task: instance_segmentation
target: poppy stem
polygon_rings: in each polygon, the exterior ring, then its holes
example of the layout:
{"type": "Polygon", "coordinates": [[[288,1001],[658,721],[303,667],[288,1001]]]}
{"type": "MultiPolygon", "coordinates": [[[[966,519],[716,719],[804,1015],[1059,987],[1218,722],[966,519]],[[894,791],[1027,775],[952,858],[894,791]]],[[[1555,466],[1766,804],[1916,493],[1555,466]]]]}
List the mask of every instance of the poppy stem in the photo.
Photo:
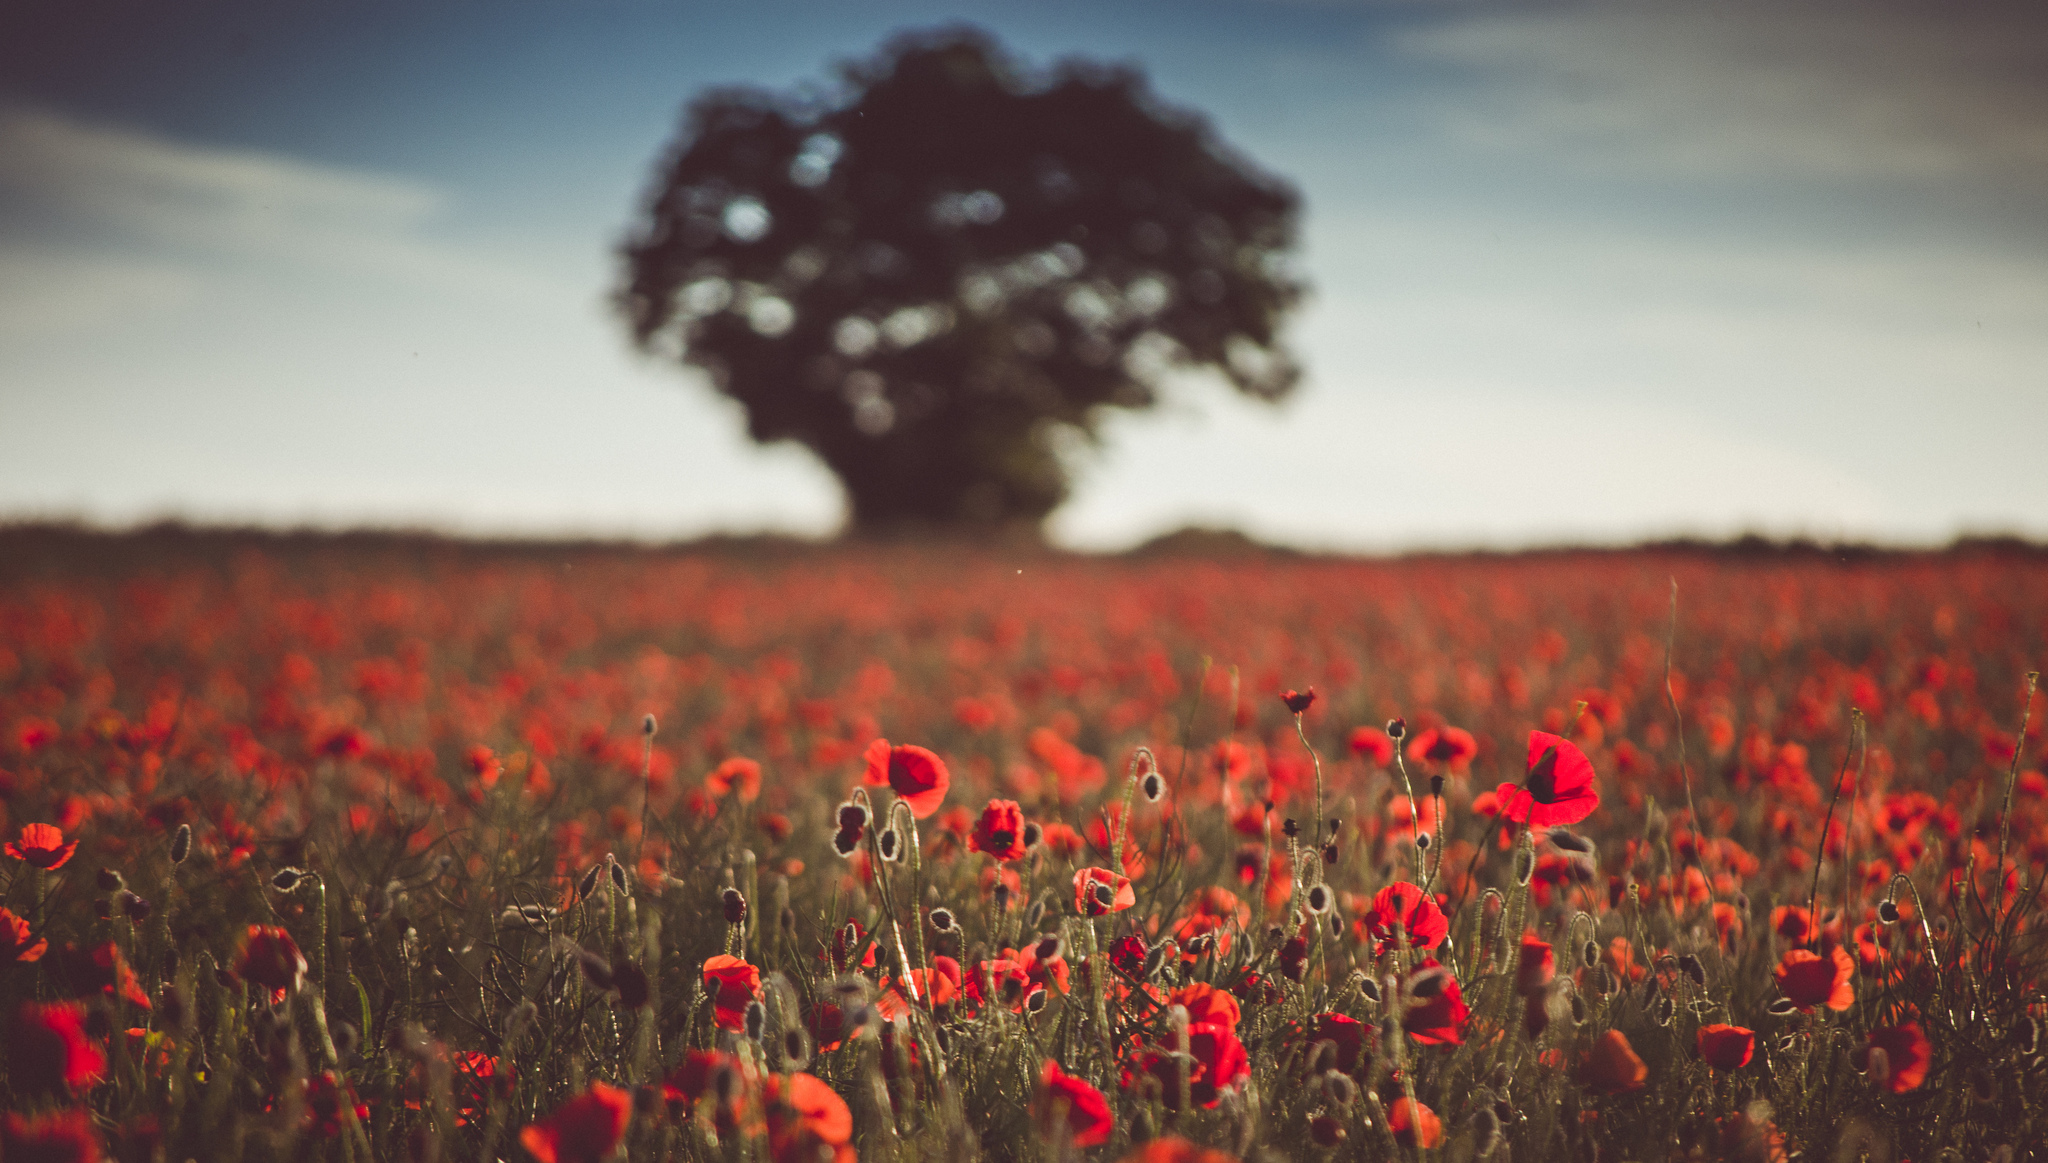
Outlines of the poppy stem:
{"type": "Polygon", "coordinates": [[[1676,699],[1672,676],[1677,610],[1678,586],[1674,576],[1670,581],[1670,615],[1668,624],[1664,674],[1664,683],[1667,700],[1675,720],[1678,751],[1682,780],[1688,804],[1688,824],[1693,834],[1695,858],[1705,865],[1704,827],[1694,802],[1687,760],[1682,712],[1676,699]]]}
{"type": "Polygon", "coordinates": [[[1836,804],[1839,800],[1849,764],[1850,754],[1859,742],[1867,759],[1867,728],[1860,708],[1851,708],[1852,724],[1849,746],[1845,750],[1816,848],[1814,876],[1809,898],[1808,915],[1808,929],[1804,943],[1810,946],[1815,944],[1820,928],[1820,919],[1816,912],[1818,888],[1825,857],[1826,844],[1836,804]]]}
{"type": "Polygon", "coordinates": [[[2005,867],[2010,832],[2013,796],[2022,753],[2025,747],[2033,699],[2039,680],[2039,672],[2029,672],[2026,676],[2026,695],[2023,701],[2022,721],[2015,742],[2001,814],[1999,861],[1997,867],[1998,884],[1993,911],[1993,925],[1999,924],[1999,915],[2002,910],[2006,878],[2005,867]]]}
{"type": "Polygon", "coordinates": [[[1418,882],[1423,878],[1424,853],[1419,844],[1419,813],[1417,809],[1412,781],[1407,770],[1401,749],[1397,747],[1394,754],[1395,761],[1402,778],[1411,816],[1411,846],[1415,855],[1416,867],[1415,877],[1418,882]]]}

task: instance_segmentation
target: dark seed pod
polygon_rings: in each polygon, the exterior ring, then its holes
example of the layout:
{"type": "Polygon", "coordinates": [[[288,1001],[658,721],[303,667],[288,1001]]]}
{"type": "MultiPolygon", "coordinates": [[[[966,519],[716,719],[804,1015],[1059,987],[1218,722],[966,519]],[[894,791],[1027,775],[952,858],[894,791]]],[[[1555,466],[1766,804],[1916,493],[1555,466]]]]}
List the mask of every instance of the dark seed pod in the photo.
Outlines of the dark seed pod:
{"type": "Polygon", "coordinates": [[[1208,953],[1214,945],[1214,938],[1209,934],[1204,933],[1190,937],[1182,949],[1189,956],[1199,957],[1208,953]]]}
{"type": "Polygon", "coordinates": [[[651,738],[656,734],[658,727],[656,716],[650,712],[643,716],[641,727],[642,733],[645,737],[651,738]]]}
{"type": "Polygon", "coordinates": [[[1706,983],[1706,973],[1703,964],[1697,956],[1691,954],[1687,954],[1680,957],[1678,963],[1681,971],[1697,985],[1703,987],[1706,983]]]}
{"type": "Polygon", "coordinates": [[[1386,724],[1385,732],[1392,741],[1398,741],[1405,737],[1406,731],[1405,719],[1397,718],[1389,720],[1386,724]]]}
{"type": "Polygon", "coordinates": [[[1894,902],[1887,900],[1880,903],[1877,908],[1877,917],[1883,923],[1888,925],[1897,923],[1901,917],[1900,911],[1894,902]]]}
{"type": "Polygon", "coordinates": [[[1581,949],[1582,964],[1587,968],[1591,968],[1598,964],[1600,953],[1596,942],[1588,940],[1581,949]]]}
{"type": "Polygon", "coordinates": [[[1332,891],[1326,883],[1319,883],[1312,886],[1306,894],[1306,904],[1310,914],[1319,915],[1328,912],[1334,902],[1332,891]]]}
{"type": "Polygon", "coordinates": [[[1063,940],[1060,934],[1054,933],[1045,936],[1039,940],[1034,951],[1036,960],[1041,963],[1047,963],[1059,959],[1063,953],[1063,940]]]}
{"type": "Polygon", "coordinates": [[[1442,798],[1445,780],[1442,774],[1433,774],[1430,779],[1430,797],[1438,799],[1442,798]]]}
{"type": "Polygon", "coordinates": [[[169,848],[169,859],[174,866],[182,864],[190,855],[193,837],[192,830],[189,824],[180,824],[174,835],[169,848]]]}
{"type": "Polygon", "coordinates": [[[801,1070],[808,1064],[810,1056],[810,1047],[807,1034],[801,1028],[791,1028],[784,1032],[782,1040],[782,1049],[786,1070],[801,1070]]]}
{"type": "Polygon", "coordinates": [[[878,838],[878,847],[880,854],[885,861],[895,862],[900,859],[903,847],[899,832],[892,827],[884,830],[878,838]]]}
{"type": "Polygon", "coordinates": [[[721,892],[721,906],[725,921],[731,925],[740,925],[745,923],[748,907],[745,897],[736,888],[727,888],[721,892]]]}
{"type": "Polygon", "coordinates": [[[131,892],[125,890],[116,898],[131,923],[140,923],[148,918],[153,908],[149,901],[131,892]]]}
{"type": "Polygon", "coordinates": [[[1326,866],[1335,866],[1338,862],[1340,854],[1338,844],[1332,842],[1323,846],[1322,853],[1323,859],[1326,866]]]}
{"type": "Polygon", "coordinates": [[[271,886],[276,890],[282,892],[289,892],[294,890],[305,875],[301,869],[287,867],[279,870],[274,874],[270,881],[271,886]]]}
{"type": "Polygon", "coordinates": [[[602,869],[602,865],[593,865],[579,882],[577,896],[579,900],[587,899],[596,889],[602,869]]]}
{"type": "Polygon", "coordinates": [[[1563,829],[1552,829],[1547,837],[1555,847],[1565,851],[1581,854],[1591,854],[1595,849],[1593,843],[1585,838],[1563,829]]]}
{"type": "Polygon", "coordinates": [[[124,878],[118,870],[103,867],[97,873],[95,879],[96,886],[101,892],[110,893],[118,892],[126,887],[124,878]]]}
{"type": "Polygon", "coordinates": [[[1788,998],[1780,997],[1767,1004],[1766,1012],[1775,1017],[1786,1017],[1795,1012],[1798,1007],[1788,998]]]}
{"type": "Polygon", "coordinates": [[[744,1012],[744,1033],[748,1039],[757,1042],[761,1040],[765,1028],[766,1008],[760,1000],[757,999],[749,1002],[744,1012]]]}
{"type": "Polygon", "coordinates": [[[1041,987],[1034,990],[1026,996],[1025,1003],[1026,1011],[1032,1015],[1037,1015],[1043,1011],[1048,1001],[1048,991],[1041,987]]]}
{"type": "Polygon", "coordinates": [[[1291,817],[1284,820],[1282,830],[1284,835],[1290,839],[1298,837],[1301,829],[1298,821],[1291,817]]]}
{"type": "Polygon", "coordinates": [[[1043,836],[1042,826],[1036,822],[1027,822],[1022,833],[1022,842],[1027,849],[1034,848],[1041,843],[1043,836]]]}
{"type": "Polygon", "coordinates": [[[1007,883],[998,881],[994,886],[991,892],[992,902],[998,912],[1006,912],[1010,903],[1011,891],[1007,883]]]}
{"type": "Polygon", "coordinates": [[[1587,1009],[1583,998],[1577,993],[1573,991],[1570,1001],[1570,1011],[1572,1020],[1576,1026],[1582,1024],[1587,1020],[1587,1009]]]}
{"type": "Polygon", "coordinates": [[[1381,1001],[1382,995],[1380,987],[1376,980],[1369,976],[1362,976],[1359,985],[1360,993],[1370,1001],[1376,1004],[1381,1001]]]}
{"type": "Polygon", "coordinates": [[[957,926],[956,919],[953,913],[947,909],[942,907],[931,910],[928,917],[934,930],[942,933],[953,932],[957,926]]]}
{"type": "Polygon", "coordinates": [[[607,863],[610,877],[617,891],[623,894],[629,892],[628,878],[624,866],[614,860],[607,863]]]}
{"type": "Polygon", "coordinates": [[[1426,850],[1431,846],[1432,840],[1431,833],[1423,832],[1417,835],[1415,839],[1415,844],[1418,849],[1426,850]]]}
{"type": "Polygon", "coordinates": [[[1162,799],[1165,791],[1164,780],[1158,772],[1154,771],[1146,774],[1140,781],[1139,789],[1147,801],[1151,803],[1157,803],[1162,799]]]}

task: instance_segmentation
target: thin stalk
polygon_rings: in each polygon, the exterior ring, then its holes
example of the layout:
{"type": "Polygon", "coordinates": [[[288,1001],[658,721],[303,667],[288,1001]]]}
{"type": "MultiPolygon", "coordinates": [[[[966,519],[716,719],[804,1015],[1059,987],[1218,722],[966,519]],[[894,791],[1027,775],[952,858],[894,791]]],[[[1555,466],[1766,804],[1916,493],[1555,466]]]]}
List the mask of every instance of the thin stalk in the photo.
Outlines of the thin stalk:
{"type": "Polygon", "coordinates": [[[1820,925],[1816,912],[1818,888],[1825,857],[1825,847],[1835,807],[1840,797],[1844,779],[1848,770],[1851,751],[1859,741],[1867,756],[1867,730],[1861,709],[1852,708],[1852,734],[1850,747],[1845,750],[1815,853],[1815,871],[1809,898],[1808,927],[1804,944],[1811,946],[1817,941],[1820,925]]]}
{"type": "Polygon", "coordinates": [[[1999,856],[1997,871],[1998,884],[1993,911],[1994,924],[2002,910],[2005,881],[2005,866],[2010,834],[2013,795],[2021,757],[2025,749],[2027,729],[2030,721],[2032,701],[2039,679],[2039,672],[2029,672],[2027,676],[2026,695],[2024,700],[2022,721],[2015,743],[2001,814],[2001,826],[1999,856]]]}
{"type": "Polygon", "coordinates": [[[1675,635],[1677,612],[1678,586],[1674,576],[1670,581],[1670,614],[1668,626],[1664,672],[1664,683],[1667,700],[1674,718],[1681,774],[1688,806],[1688,822],[1694,836],[1695,858],[1705,865],[1704,824],[1694,803],[1686,751],[1682,713],[1676,699],[1672,678],[1672,665],[1675,648],[1675,635]]]}

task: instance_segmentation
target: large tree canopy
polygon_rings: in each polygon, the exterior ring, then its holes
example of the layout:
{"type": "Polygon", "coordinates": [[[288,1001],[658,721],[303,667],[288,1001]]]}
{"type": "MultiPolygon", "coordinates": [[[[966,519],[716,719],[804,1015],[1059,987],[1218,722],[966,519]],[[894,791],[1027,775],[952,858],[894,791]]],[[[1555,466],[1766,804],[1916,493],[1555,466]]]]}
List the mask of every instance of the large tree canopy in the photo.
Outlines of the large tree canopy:
{"type": "Polygon", "coordinates": [[[755,441],[797,440],[816,452],[846,485],[854,529],[879,533],[907,527],[1036,526],[1068,493],[1061,448],[1095,435],[1104,407],[1147,408],[1172,367],[1213,367],[1250,395],[1277,400],[1295,385],[1296,367],[1276,339],[1276,324],[1302,291],[1285,264],[1294,238],[1299,195],[1225,146],[1202,116],[1161,103],[1137,69],[1070,59],[1042,72],[1023,68],[980,31],[954,29],[899,37],[873,59],[844,66],[838,93],[714,89],[692,103],[640,221],[623,247],[627,270],[617,299],[638,344],[704,370],[719,390],[744,405],[755,441]]]}

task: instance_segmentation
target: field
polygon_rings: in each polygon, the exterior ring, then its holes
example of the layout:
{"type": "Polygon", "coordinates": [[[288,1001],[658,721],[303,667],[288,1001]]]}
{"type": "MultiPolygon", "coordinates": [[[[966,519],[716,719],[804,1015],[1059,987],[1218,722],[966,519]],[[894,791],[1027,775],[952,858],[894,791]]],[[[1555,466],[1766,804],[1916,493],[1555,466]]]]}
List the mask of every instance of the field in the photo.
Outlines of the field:
{"type": "Polygon", "coordinates": [[[18,529],[0,540],[0,1019],[7,1043],[0,1159],[163,1160],[1492,1159],[2034,1159],[2048,1140],[2048,960],[2040,892],[2048,857],[2048,699],[2029,692],[2048,651],[2048,554],[1992,543],[1925,555],[1751,547],[1349,561],[1250,552],[1093,558],[932,547],[711,546],[694,552],[160,533],[114,538],[18,529]]]}

